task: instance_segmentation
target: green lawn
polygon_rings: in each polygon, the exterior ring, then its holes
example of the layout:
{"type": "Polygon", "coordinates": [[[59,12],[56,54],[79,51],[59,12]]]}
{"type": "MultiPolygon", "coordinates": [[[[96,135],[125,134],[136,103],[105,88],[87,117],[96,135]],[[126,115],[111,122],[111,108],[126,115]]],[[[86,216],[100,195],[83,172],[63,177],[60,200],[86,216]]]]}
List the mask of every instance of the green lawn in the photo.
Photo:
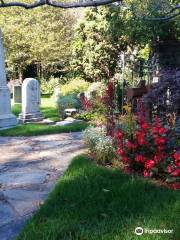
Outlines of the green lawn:
{"type": "Polygon", "coordinates": [[[35,123],[29,124],[25,124],[14,127],[9,129],[1,130],[0,132],[0,136],[34,136],[50,134],[61,133],[75,132],[84,130],[88,125],[88,123],[84,122],[80,122],[78,123],[74,123],[64,126],[53,126],[41,124],[33,124],[35,123]]]}
{"type": "MultiPolygon", "coordinates": [[[[41,97],[41,110],[45,118],[47,118],[54,121],[58,121],[59,120],[59,116],[57,108],[53,100],[49,97],[50,98],[46,97],[41,97]]],[[[12,106],[12,111],[18,118],[20,111],[21,113],[21,104],[16,104],[12,106]]]]}
{"type": "Polygon", "coordinates": [[[115,169],[109,169],[102,167],[98,167],[90,160],[84,156],[78,156],[73,161],[63,178],[57,183],[55,190],[51,192],[47,201],[26,225],[24,229],[17,240],[110,240],[134,240],[138,239],[147,240],[167,240],[165,239],[179,240],[178,229],[178,213],[180,210],[179,198],[180,196],[179,192],[153,185],[143,178],[126,175],[115,169]],[[173,229],[175,234],[144,234],[138,237],[134,233],[134,229],[138,226],[151,229],[173,229]]]}
{"type": "MultiPolygon", "coordinates": [[[[74,123],[69,125],[63,126],[53,126],[45,124],[39,124],[35,123],[27,124],[22,124],[9,129],[1,130],[0,131],[0,136],[32,136],[50,134],[60,133],[73,132],[81,131],[85,129],[88,125],[88,123],[84,122],[80,122],[78,123],[74,123]]],[[[59,119],[58,111],[56,107],[51,98],[50,98],[45,97],[41,98],[41,110],[43,113],[44,117],[50,119],[54,121],[58,121],[59,119]]],[[[19,104],[15,104],[17,105],[13,105],[12,110],[13,114],[14,113],[17,117],[21,111],[21,105],[19,104]]]]}

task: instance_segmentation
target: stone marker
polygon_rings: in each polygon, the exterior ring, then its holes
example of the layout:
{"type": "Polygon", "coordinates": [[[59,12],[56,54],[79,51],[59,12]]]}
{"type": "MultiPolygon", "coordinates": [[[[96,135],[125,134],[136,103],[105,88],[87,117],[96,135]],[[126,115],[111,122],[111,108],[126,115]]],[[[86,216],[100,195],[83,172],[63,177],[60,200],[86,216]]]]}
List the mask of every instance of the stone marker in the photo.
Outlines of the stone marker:
{"type": "Polygon", "coordinates": [[[22,88],[22,112],[19,116],[19,121],[24,123],[25,122],[36,122],[41,121],[43,120],[43,116],[41,112],[40,111],[40,89],[39,82],[35,79],[31,78],[27,78],[23,81],[22,88]]]}
{"type": "Polygon", "coordinates": [[[13,88],[13,103],[16,104],[22,103],[22,86],[20,85],[14,85],[13,88]]]}
{"type": "Polygon", "coordinates": [[[6,78],[5,66],[4,57],[4,51],[2,41],[2,34],[0,30],[0,128],[12,126],[17,124],[17,120],[15,116],[11,113],[11,106],[10,93],[9,89],[7,85],[6,78]]]}

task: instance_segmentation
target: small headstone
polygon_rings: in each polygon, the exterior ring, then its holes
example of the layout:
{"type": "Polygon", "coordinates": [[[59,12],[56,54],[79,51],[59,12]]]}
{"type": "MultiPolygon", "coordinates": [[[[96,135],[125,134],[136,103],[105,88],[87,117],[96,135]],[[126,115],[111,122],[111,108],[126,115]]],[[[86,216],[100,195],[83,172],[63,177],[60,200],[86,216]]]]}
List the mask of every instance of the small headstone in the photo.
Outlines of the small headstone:
{"type": "Polygon", "coordinates": [[[22,112],[19,116],[19,121],[24,123],[25,122],[36,122],[41,121],[43,120],[43,116],[41,112],[40,111],[40,89],[39,82],[35,79],[31,78],[27,78],[23,81],[22,88],[22,112]]]}
{"type": "Polygon", "coordinates": [[[14,104],[18,104],[22,102],[22,86],[20,85],[17,85],[13,86],[13,100],[14,104]]]}

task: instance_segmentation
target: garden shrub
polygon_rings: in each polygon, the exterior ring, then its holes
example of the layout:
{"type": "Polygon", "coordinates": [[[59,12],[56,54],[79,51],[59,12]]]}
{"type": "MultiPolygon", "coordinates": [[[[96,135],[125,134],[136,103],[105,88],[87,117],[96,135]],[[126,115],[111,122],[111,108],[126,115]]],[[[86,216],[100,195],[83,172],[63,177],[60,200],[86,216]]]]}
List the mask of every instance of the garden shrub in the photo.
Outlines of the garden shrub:
{"type": "Polygon", "coordinates": [[[80,93],[84,92],[88,89],[89,83],[82,79],[78,78],[75,78],[69,82],[65,84],[60,87],[60,91],[63,96],[70,95],[78,95],[80,93]]]}
{"type": "Polygon", "coordinates": [[[87,98],[87,99],[94,100],[94,97],[95,99],[97,95],[98,96],[102,97],[104,93],[105,89],[105,85],[101,82],[95,82],[90,85],[85,93],[85,94],[87,98]]]}
{"type": "Polygon", "coordinates": [[[130,138],[125,135],[122,130],[117,130],[114,135],[114,139],[118,147],[117,150],[117,154],[120,158],[124,164],[132,170],[138,171],[143,173],[145,177],[149,177],[154,176],[163,179],[167,181],[171,180],[178,181],[180,174],[180,154],[178,151],[178,146],[176,146],[176,137],[173,133],[171,129],[164,126],[163,125],[157,116],[153,124],[148,123],[142,118],[137,120],[137,129],[130,138]]]}
{"type": "Polygon", "coordinates": [[[60,80],[62,79],[58,78],[51,77],[49,80],[43,79],[41,79],[40,84],[41,82],[40,86],[42,95],[43,94],[47,94],[52,95],[54,92],[55,87],[56,87],[60,84],[60,80]]]}
{"type": "Polygon", "coordinates": [[[105,127],[94,127],[90,126],[84,131],[83,135],[83,139],[86,145],[94,155],[97,162],[103,164],[107,163],[111,163],[111,162],[114,157],[114,149],[112,145],[112,138],[109,136],[107,136],[107,131],[106,133],[105,127]]]}

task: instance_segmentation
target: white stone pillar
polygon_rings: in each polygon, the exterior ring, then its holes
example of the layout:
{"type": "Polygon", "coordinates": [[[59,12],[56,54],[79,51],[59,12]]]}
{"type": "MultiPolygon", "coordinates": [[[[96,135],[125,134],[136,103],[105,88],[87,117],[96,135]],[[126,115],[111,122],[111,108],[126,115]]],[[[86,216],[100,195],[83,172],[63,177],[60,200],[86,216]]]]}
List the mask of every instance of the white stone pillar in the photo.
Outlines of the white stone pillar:
{"type": "Polygon", "coordinates": [[[10,93],[9,89],[7,85],[5,68],[4,51],[2,40],[2,33],[0,29],[0,128],[12,126],[17,124],[17,120],[15,116],[11,113],[11,104],[10,93]]]}

